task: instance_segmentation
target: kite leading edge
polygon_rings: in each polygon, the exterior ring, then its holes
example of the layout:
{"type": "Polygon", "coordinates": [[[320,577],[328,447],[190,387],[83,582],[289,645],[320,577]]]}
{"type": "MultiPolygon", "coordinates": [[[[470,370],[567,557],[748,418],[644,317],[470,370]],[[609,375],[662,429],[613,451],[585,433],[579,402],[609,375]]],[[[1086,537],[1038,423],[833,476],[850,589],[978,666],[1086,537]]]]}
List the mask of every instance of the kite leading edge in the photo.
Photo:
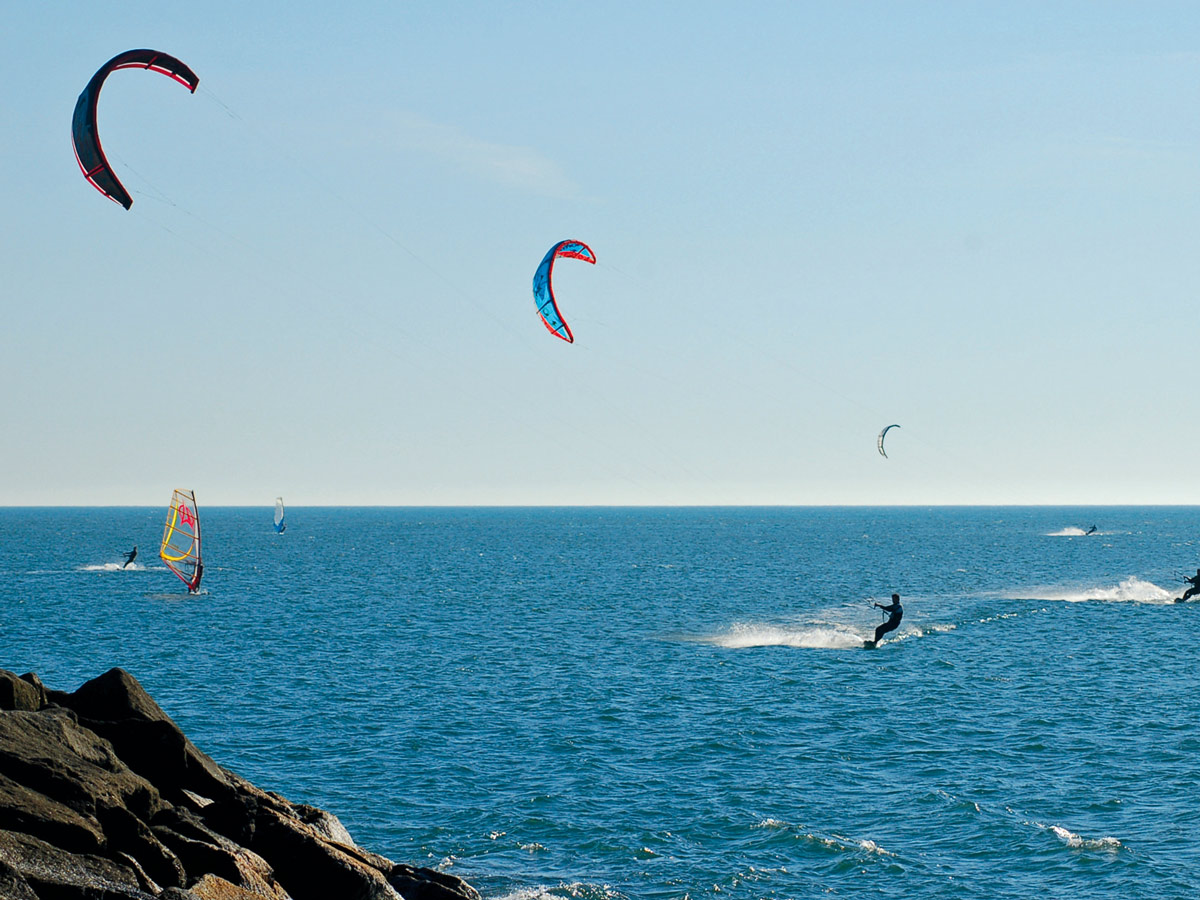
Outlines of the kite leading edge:
{"type": "Polygon", "coordinates": [[[590,247],[580,241],[570,240],[563,240],[551,247],[537,268],[533,280],[533,292],[538,313],[548,330],[557,337],[569,343],[573,343],[573,334],[563,318],[557,306],[552,285],[552,273],[555,260],[560,257],[578,259],[591,264],[596,264],[596,258],[590,247]]]}
{"type": "Polygon", "coordinates": [[[885,427],[879,434],[877,438],[877,448],[879,453],[885,458],[888,458],[884,448],[884,441],[887,434],[891,429],[901,427],[897,424],[892,424],[885,427]]]}
{"type": "Polygon", "coordinates": [[[95,188],[128,210],[132,205],[133,199],[116,176],[104,153],[97,132],[97,107],[99,95],[105,80],[110,73],[119,69],[134,68],[148,69],[166,75],[195,93],[199,79],[191,69],[179,60],[167,54],[147,49],[125,51],[111,59],[95,73],[79,97],[73,114],[72,139],[76,158],[85,177],[95,188]]]}

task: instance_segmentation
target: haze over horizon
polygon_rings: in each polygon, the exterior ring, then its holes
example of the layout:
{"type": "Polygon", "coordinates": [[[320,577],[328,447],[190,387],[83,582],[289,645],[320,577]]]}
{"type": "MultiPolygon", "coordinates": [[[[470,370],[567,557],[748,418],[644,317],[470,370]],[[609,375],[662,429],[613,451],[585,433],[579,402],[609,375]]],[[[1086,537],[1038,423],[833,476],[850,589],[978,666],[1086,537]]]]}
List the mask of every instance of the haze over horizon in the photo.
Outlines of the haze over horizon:
{"type": "Polygon", "coordinates": [[[1191,348],[1200,260],[1200,7],[1184,3],[1016,3],[997,8],[935,3],[692,5],[683,17],[670,5],[365,4],[337,11],[308,1],[254,5],[202,1],[183,9],[136,1],[103,12],[81,2],[16,6],[0,39],[1,152],[10,178],[0,243],[4,318],[0,339],[0,506],[165,506],[173,487],[193,488],[201,506],[267,506],[281,493],[291,506],[852,505],[1200,505],[1199,429],[1191,348]],[[71,154],[70,116],[83,85],[108,58],[139,46],[181,58],[201,77],[196,95],[152,72],[117,71],[99,99],[99,130],[111,163],[135,201],[128,213],[89,187],[71,154]],[[529,282],[546,249],[565,237],[588,242],[599,262],[559,261],[554,286],[576,343],[557,341],[537,320],[529,282]],[[875,451],[878,430],[893,422],[886,460],[875,451]]]}

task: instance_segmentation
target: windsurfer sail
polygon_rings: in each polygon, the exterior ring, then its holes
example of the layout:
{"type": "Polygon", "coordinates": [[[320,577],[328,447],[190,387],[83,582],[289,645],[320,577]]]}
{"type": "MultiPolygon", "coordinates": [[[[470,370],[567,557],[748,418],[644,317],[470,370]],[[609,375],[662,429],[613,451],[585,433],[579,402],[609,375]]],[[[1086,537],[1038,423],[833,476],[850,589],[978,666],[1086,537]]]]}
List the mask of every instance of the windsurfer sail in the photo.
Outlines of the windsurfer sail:
{"type": "Polygon", "coordinates": [[[188,586],[189,593],[198,593],[203,572],[198,511],[193,492],[176,489],[173,494],[166,521],[159,555],[170,569],[188,586]]]}
{"type": "Polygon", "coordinates": [[[277,497],[275,503],[274,526],[276,533],[282,534],[286,528],[284,503],[281,497],[277,497]]]}

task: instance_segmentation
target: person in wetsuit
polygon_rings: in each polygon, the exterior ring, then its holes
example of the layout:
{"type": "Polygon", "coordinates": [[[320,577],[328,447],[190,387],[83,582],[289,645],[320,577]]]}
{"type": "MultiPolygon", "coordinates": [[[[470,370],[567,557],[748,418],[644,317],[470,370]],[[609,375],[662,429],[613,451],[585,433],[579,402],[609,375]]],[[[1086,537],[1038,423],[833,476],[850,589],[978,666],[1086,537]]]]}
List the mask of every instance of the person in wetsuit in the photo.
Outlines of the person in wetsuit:
{"type": "Polygon", "coordinates": [[[203,563],[198,561],[196,565],[194,582],[194,586],[189,586],[189,594],[200,594],[200,583],[203,576],[203,563]]]}
{"type": "Polygon", "coordinates": [[[126,558],[125,562],[122,568],[125,568],[134,561],[138,552],[136,544],[132,550],[125,554],[126,558]]]}
{"type": "Polygon", "coordinates": [[[1197,574],[1190,578],[1184,579],[1184,582],[1192,585],[1185,592],[1181,597],[1174,599],[1177,603],[1186,601],[1192,597],[1200,593],[1200,569],[1197,569],[1197,574]]]}
{"type": "Polygon", "coordinates": [[[898,593],[891,594],[892,603],[886,605],[882,605],[876,602],[874,606],[889,613],[889,618],[876,628],[873,644],[877,644],[883,635],[898,628],[903,615],[903,610],[898,593]]]}
{"type": "Polygon", "coordinates": [[[1089,529],[1089,530],[1085,532],[1085,535],[1089,535],[1093,533],[1097,530],[1097,526],[1093,524],[1089,529]]]}

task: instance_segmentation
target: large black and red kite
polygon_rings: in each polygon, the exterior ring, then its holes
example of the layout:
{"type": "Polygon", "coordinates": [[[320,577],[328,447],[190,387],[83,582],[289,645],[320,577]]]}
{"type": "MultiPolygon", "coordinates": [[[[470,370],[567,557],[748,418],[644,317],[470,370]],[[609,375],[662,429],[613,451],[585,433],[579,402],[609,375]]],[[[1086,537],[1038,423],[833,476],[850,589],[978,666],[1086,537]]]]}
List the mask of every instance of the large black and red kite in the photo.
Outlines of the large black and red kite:
{"type": "Polygon", "coordinates": [[[102,66],[94,75],[78,98],[73,117],[72,139],[77,160],[86,179],[103,194],[128,209],[132,206],[133,199],[117,178],[103,151],[97,132],[97,103],[102,86],[110,73],[119,69],[134,68],[148,69],[171,77],[194,93],[198,85],[198,76],[181,61],[167,54],[147,49],[136,49],[119,54],[102,66]]]}

